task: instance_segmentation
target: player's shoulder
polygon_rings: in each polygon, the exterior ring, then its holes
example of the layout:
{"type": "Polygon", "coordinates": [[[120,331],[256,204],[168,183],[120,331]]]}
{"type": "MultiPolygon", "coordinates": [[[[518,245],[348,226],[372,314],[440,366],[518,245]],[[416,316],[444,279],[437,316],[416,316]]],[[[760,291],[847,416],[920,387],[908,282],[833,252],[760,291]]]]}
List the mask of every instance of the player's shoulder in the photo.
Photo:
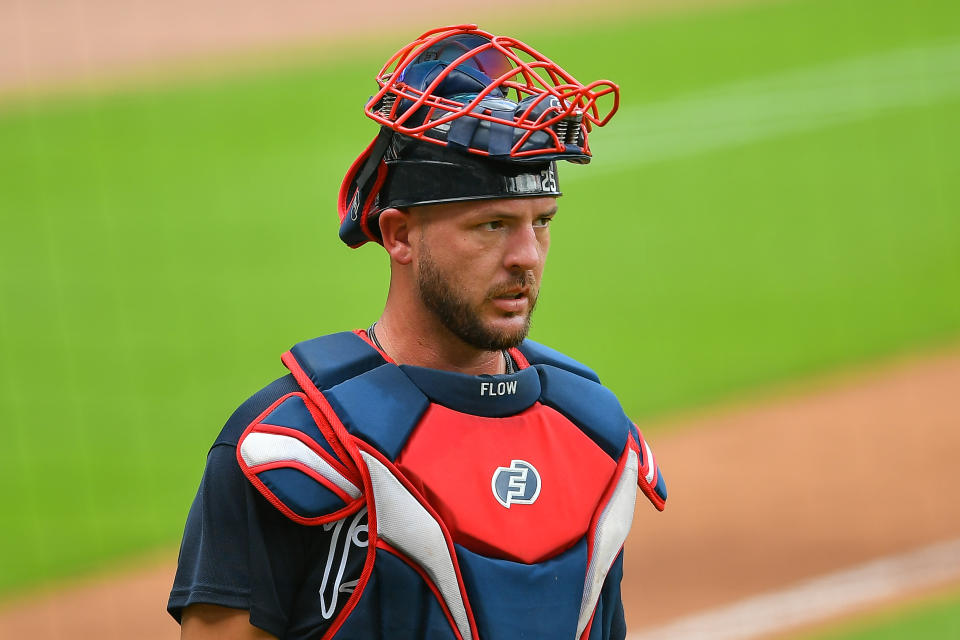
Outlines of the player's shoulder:
{"type": "Polygon", "coordinates": [[[338,432],[339,422],[331,418],[329,403],[320,391],[355,374],[358,362],[369,349],[361,349],[366,343],[353,333],[340,333],[300,342],[281,357],[292,373],[276,380],[248,398],[231,416],[216,443],[233,446],[234,463],[254,488],[285,516],[298,523],[312,525],[325,524],[356,512],[363,504],[362,479],[350,454],[344,446],[344,432],[338,432]]]}
{"type": "Polygon", "coordinates": [[[214,446],[223,444],[235,447],[246,428],[269,408],[285,397],[299,392],[300,388],[292,374],[288,374],[273,381],[252,394],[238,406],[228,419],[215,441],[214,446]]]}
{"type": "Polygon", "coordinates": [[[322,390],[334,385],[354,375],[359,371],[383,363],[380,355],[353,331],[329,334],[297,343],[282,358],[285,364],[292,372],[275,380],[247,398],[230,416],[214,444],[237,445],[245,430],[267,410],[283,398],[286,408],[295,408],[304,404],[305,396],[301,383],[297,381],[295,373],[302,373],[302,382],[322,390]],[[299,399],[286,396],[299,395],[299,399]]]}

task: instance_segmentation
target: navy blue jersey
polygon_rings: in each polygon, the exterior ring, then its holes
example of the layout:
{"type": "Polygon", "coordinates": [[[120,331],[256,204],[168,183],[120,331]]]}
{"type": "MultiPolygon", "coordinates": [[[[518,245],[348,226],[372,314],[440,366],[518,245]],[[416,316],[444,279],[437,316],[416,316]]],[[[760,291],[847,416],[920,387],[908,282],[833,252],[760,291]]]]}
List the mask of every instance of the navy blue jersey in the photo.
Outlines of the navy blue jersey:
{"type": "Polygon", "coordinates": [[[175,580],[167,609],[179,623],[184,607],[197,602],[249,610],[251,623],[281,638],[297,639],[320,638],[347,599],[362,569],[366,544],[366,511],[329,525],[310,527],[294,523],[274,508],[246,479],[237,463],[235,448],[238,436],[265,407],[298,386],[288,374],[253,396],[234,413],[208,454],[205,472],[187,518],[175,580]]]}

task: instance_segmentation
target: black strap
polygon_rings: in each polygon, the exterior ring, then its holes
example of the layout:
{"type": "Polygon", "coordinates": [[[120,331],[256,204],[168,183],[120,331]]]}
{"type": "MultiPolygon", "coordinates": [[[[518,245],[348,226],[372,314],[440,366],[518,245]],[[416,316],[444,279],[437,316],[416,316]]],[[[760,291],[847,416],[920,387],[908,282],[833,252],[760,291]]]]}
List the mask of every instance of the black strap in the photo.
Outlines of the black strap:
{"type": "Polygon", "coordinates": [[[379,134],[368,158],[362,169],[358,174],[356,180],[356,186],[359,191],[363,192],[366,185],[370,178],[375,172],[383,158],[386,150],[392,138],[393,133],[392,129],[382,125],[379,134]]]}

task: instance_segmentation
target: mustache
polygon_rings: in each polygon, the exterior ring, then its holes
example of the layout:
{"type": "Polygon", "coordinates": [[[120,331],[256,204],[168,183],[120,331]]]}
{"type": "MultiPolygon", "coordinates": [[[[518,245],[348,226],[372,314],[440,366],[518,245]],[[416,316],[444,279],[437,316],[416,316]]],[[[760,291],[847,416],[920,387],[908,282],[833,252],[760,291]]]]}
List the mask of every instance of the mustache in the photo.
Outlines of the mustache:
{"type": "Polygon", "coordinates": [[[533,270],[526,270],[525,272],[519,273],[513,278],[492,288],[488,293],[488,299],[490,299],[509,294],[514,290],[518,288],[528,288],[532,298],[536,298],[538,293],[538,288],[536,277],[533,270]]]}

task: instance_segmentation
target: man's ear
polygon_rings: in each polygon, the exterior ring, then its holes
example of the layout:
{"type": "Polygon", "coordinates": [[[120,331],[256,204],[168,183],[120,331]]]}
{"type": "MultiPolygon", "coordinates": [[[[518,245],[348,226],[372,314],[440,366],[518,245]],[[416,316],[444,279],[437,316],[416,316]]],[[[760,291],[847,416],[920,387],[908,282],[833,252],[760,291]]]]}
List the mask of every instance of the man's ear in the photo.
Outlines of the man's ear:
{"type": "Polygon", "coordinates": [[[387,208],[380,213],[378,221],[380,228],[384,247],[393,260],[404,265],[409,264],[412,260],[412,252],[409,240],[411,228],[410,212],[394,208],[387,208]]]}

